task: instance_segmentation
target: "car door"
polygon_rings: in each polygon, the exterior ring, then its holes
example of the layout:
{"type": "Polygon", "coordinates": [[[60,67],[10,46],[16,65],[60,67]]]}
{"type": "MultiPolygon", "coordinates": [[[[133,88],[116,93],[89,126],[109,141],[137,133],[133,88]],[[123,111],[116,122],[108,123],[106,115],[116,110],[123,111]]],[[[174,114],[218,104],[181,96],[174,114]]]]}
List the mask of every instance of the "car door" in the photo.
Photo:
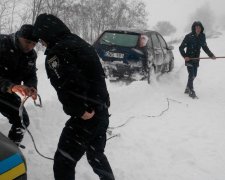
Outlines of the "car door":
{"type": "Polygon", "coordinates": [[[156,33],[154,32],[151,33],[151,38],[153,46],[154,58],[153,64],[154,63],[156,65],[162,65],[164,62],[164,55],[159,39],[156,33]]]}
{"type": "Polygon", "coordinates": [[[168,47],[163,37],[158,33],[157,32],[157,36],[160,42],[161,48],[162,48],[163,56],[164,63],[169,63],[170,59],[171,59],[170,54],[168,51],[168,47]]]}

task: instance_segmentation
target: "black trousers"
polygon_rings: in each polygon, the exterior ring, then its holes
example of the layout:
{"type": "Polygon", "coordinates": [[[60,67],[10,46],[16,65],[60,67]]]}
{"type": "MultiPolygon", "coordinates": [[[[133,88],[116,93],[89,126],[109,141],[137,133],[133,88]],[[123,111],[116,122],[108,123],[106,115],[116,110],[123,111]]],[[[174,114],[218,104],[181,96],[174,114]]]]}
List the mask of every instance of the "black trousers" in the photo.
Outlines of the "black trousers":
{"type": "Polygon", "coordinates": [[[187,86],[190,90],[194,90],[194,88],[193,84],[194,80],[197,76],[198,66],[197,64],[192,64],[189,66],[187,66],[188,75],[188,79],[187,86]]]}
{"type": "Polygon", "coordinates": [[[108,127],[109,121],[108,109],[104,110],[96,113],[92,119],[86,121],[79,118],[70,118],[66,124],[63,130],[58,144],[58,148],[55,154],[54,161],[54,167],[53,165],[55,180],[75,180],[75,168],[77,163],[86,152],[87,159],[93,170],[99,177],[102,180],[115,180],[112,170],[108,161],[104,153],[104,149],[106,144],[106,131],[108,127]]]}
{"type": "MultiPolygon", "coordinates": [[[[1,92],[0,97],[0,111],[2,115],[8,118],[10,124],[12,124],[11,128],[8,135],[9,139],[10,139],[15,142],[21,142],[23,138],[24,134],[24,128],[22,124],[21,120],[19,116],[19,109],[21,102],[21,101],[20,97],[15,94],[6,93],[2,94],[1,92]]],[[[29,125],[29,118],[26,110],[24,107],[23,112],[23,121],[25,126],[28,127],[29,125]]]]}

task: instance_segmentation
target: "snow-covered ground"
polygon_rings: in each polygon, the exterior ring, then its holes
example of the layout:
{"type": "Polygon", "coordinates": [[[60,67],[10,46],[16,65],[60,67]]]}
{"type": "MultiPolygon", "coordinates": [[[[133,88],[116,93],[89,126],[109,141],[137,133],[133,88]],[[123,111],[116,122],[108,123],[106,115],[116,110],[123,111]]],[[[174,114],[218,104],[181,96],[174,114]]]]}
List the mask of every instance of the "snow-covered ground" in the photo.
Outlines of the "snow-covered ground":
{"type": "MultiPolygon", "coordinates": [[[[174,48],[175,62],[175,68],[173,72],[161,76],[150,85],[145,82],[134,82],[128,86],[121,83],[108,83],[108,87],[111,97],[111,103],[110,112],[112,115],[110,119],[110,125],[113,135],[119,135],[107,141],[105,152],[110,162],[117,180],[225,180],[225,174],[225,94],[225,59],[211,60],[201,60],[198,76],[195,81],[195,88],[199,99],[193,100],[183,93],[186,84],[187,76],[186,68],[182,59],[178,51],[178,45],[174,48]]],[[[39,92],[42,98],[43,104],[43,108],[39,108],[34,106],[31,100],[27,102],[26,107],[30,117],[31,123],[29,128],[33,135],[39,150],[46,156],[53,157],[61,131],[66,121],[69,117],[63,113],[61,105],[58,101],[55,91],[50,85],[45,73],[44,64],[44,55],[40,51],[38,61],[39,92]]],[[[23,152],[27,160],[28,172],[28,178],[31,180],[49,180],[53,179],[52,161],[40,157],[35,151],[30,138],[27,133],[23,142],[26,148],[23,152]]],[[[98,179],[87,162],[85,155],[78,164],[76,170],[76,178],[80,180],[96,180],[98,179]]],[[[225,54],[225,34],[221,38],[208,40],[208,46],[217,56],[221,56],[225,54]]],[[[0,129],[4,134],[8,134],[9,126],[8,121],[2,116],[0,118],[0,129]]],[[[203,52],[201,56],[206,56],[203,52]]]]}

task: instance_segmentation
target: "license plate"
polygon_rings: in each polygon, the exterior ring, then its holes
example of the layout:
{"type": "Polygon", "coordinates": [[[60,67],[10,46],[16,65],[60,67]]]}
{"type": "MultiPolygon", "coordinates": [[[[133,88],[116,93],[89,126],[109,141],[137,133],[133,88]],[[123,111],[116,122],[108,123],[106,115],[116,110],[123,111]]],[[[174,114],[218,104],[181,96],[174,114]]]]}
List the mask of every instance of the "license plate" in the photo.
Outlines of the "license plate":
{"type": "Polygon", "coordinates": [[[120,53],[116,53],[108,51],[105,53],[105,56],[110,57],[116,58],[120,58],[120,59],[124,58],[124,54],[120,53]]]}

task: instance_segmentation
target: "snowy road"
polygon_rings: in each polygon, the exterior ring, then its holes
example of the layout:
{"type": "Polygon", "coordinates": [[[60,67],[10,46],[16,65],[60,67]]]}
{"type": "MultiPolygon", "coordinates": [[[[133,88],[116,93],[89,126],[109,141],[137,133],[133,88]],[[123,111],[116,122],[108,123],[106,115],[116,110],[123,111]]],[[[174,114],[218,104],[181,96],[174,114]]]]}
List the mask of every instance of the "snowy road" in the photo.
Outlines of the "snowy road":
{"type": "MultiPolygon", "coordinates": [[[[215,60],[202,60],[200,64],[199,73],[195,81],[195,87],[199,100],[193,100],[183,93],[186,83],[187,73],[182,59],[177,50],[177,45],[174,50],[175,60],[175,68],[173,72],[161,76],[158,80],[154,80],[150,86],[145,82],[135,82],[127,86],[120,83],[114,84],[108,83],[108,87],[111,97],[111,105],[110,112],[112,115],[110,121],[110,127],[116,127],[126,122],[124,126],[112,130],[113,134],[119,133],[120,137],[116,137],[109,140],[106,148],[106,152],[115,174],[116,180],[225,180],[225,109],[224,111],[225,104],[225,59],[215,60]],[[168,108],[161,116],[157,115],[168,108]]],[[[44,69],[44,56],[41,54],[38,59],[39,93],[41,94],[44,107],[41,109],[33,106],[32,102],[28,102],[26,106],[31,120],[31,124],[29,128],[33,135],[40,151],[49,157],[53,157],[61,131],[68,117],[62,111],[61,105],[58,101],[55,93],[53,89],[49,84],[44,69]]],[[[31,140],[27,133],[23,143],[27,147],[23,152],[27,160],[28,170],[28,178],[32,180],[49,180],[53,179],[52,161],[44,159],[36,154],[31,140]]],[[[98,178],[92,171],[84,156],[78,164],[76,177],[80,180],[97,180],[98,178]]],[[[208,45],[212,51],[219,56],[225,54],[225,36],[218,39],[212,39],[208,40],[208,45]]],[[[9,129],[9,125],[6,119],[0,116],[0,131],[7,135],[9,129]]]]}

